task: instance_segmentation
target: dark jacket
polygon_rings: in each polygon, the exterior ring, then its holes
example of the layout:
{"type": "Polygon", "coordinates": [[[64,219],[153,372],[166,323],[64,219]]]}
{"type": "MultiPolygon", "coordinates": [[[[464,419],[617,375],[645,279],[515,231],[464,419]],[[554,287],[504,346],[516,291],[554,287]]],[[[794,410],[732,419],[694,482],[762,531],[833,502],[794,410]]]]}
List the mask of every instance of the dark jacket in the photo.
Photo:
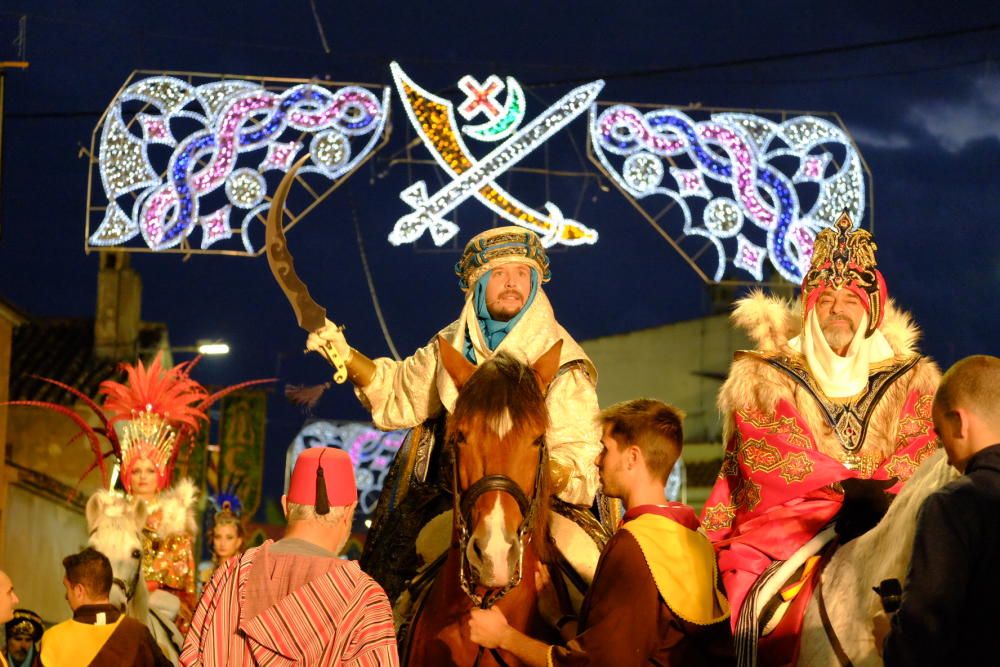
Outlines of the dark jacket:
{"type": "Polygon", "coordinates": [[[912,558],[899,610],[893,618],[891,632],[884,643],[884,660],[888,667],[906,665],[1000,665],[1000,448],[999,444],[981,450],[968,461],[965,475],[928,496],[919,513],[912,558]]]}

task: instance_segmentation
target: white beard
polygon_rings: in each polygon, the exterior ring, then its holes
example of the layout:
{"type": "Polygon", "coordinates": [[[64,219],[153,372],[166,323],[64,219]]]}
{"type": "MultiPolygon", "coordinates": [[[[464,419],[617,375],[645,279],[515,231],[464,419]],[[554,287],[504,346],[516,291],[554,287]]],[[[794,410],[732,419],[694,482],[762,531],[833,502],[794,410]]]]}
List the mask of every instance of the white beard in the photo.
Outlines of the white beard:
{"type": "MultiPolygon", "coordinates": [[[[864,336],[868,323],[868,313],[864,315],[852,335],[845,330],[844,334],[850,336],[848,348],[844,356],[836,354],[822,329],[814,308],[808,314],[801,335],[789,341],[789,346],[803,354],[814,378],[828,398],[844,398],[853,396],[863,391],[867,384],[871,365],[890,359],[894,356],[892,350],[881,331],[877,330],[868,338],[864,336]]],[[[840,332],[834,332],[839,339],[840,332]]]]}
{"type": "Polygon", "coordinates": [[[841,328],[837,328],[827,332],[824,328],[823,335],[832,350],[847,348],[851,343],[856,335],[856,330],[841,328]]]}

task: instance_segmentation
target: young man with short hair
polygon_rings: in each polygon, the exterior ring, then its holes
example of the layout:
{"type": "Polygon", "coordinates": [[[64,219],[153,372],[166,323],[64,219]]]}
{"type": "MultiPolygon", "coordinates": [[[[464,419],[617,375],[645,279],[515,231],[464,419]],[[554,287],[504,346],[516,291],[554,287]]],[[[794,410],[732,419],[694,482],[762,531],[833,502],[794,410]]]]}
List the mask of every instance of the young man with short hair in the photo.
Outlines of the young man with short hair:
{"type": "MultiPolygon", "coordinates": [[[[712,545],[700,531],[696,513],[686,505],[666,501],[664,491],[667,477],[682,452],[682,413],[657,399],[638,399],[614,405],[601,413],[603,448],[596,461],[604,494],[621,499],[627,509],[621,527],[605,546],[592,584],[583,603],[579,619],[564,615],[554,623],[568,641],[565,646],[550,646],[526,636],[510,627],[499,609],[472,610],[468,624],[471,639],[482,646],[507,651],[528,665],[610,665],[681,664],[694,666],[731,663],[732,647],[728,622],[729,606],[718,585],[718,574],[712,545]]],[[[541,613],[553,620],[551,586],[543,586],[539,604],[541,613]]],[[[547,578],[542,572],[535,581],[544,585],[547,578]]]]}
{"type": "MultiPolygon", "coordinates": [[[[885,665],[973,665],[996,664],[1000,645],[996,604],[1000,591],[997,562],[1000,555],[1000,379],[1000,358],[981,354],[960,360],[943,375],[931,409],[935,428],[951,462],[963,475],[926,498],[918,515],[912,556],[899,609],[891,621],[891,631],[883,643],[885,665]]],[[[876,632],[881,635],[884,616],[876,617],[876,632]]]]}
{"type": "Polygon", "coordinates": [[[171,664],[164,656],[147,627],[135,619],[126,616],[116,607],[110,604],[109,595],[113,579],[112,568],[107,556],[89,546],[79,553],[64,558],[66,600],[73,611],[73,618],[48,629],[42,637],[41,663],[47,667],[112,667],[121,665],[166,667],[171,664]]]}

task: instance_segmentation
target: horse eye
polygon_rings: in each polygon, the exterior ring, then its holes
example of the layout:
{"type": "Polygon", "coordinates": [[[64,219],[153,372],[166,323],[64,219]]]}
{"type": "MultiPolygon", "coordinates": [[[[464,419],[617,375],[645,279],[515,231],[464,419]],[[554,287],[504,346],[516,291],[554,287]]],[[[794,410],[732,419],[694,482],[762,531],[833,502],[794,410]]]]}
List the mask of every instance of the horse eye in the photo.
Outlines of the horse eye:
{"type": "Polygon", "coordinates": [[[137,559],[137,560],[141,558],[141,551],[138,549],[133,549],[131,555],[133,559],[137,559]]]}

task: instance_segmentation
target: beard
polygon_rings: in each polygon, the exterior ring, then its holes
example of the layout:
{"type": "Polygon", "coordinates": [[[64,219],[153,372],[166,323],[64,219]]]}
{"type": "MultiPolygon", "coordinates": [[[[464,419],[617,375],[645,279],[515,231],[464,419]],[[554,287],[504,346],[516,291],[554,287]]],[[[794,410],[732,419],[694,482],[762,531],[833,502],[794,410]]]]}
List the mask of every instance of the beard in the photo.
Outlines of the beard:
{"type": "Polygon", "coordinates": [[[848,347],[856,334],[856,328],[853,322],[846,318],[839,316],[831,316],[826,319],[821,327],[825,338],[830,347],[834,350],[842,349],[848,347]],[[847,323],[847,327],[838,327],[830,326],[837,321],[841,321],[847,323]]]}
{"type": "Polygon", "coordinates": [[[493,318],[498,321],[505,322],[510,320],[518,314],[523,308],[525,300],[523,295],[519,291],[513,290],[506,290],[500,293],[494,301],[487,304],[487,310],[493,318]],[[507,297],[516,297],[508,301],[507,297]]]}

